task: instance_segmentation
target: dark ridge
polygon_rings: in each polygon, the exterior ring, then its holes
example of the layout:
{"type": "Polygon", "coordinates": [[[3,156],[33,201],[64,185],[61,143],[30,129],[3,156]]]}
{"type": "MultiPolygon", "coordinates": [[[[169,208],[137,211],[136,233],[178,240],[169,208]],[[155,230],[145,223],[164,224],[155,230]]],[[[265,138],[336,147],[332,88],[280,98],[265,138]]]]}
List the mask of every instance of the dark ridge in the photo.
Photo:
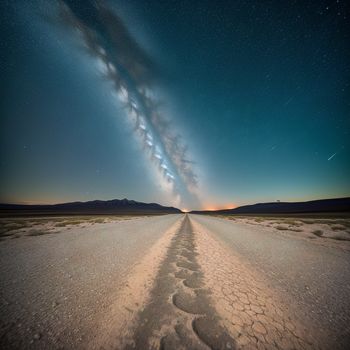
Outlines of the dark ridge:
{"type": "Polygon", "coordinates": [[[124,198],[121,200],[117,199],[102,201],[104,200],[98,200],[83,202],[73,202],[49,205],[35,205],[13,204],[0,204],[0,216],[37,215],[88,215],[92,214],[96,215],[111,214],[123,214],[127,215],[138,214],[159,214],[182,213],[179,209],[172,207],[166,207],[156,203],[144,203],[124,198]]]}
{"type": "Polygon", "coordinates": [[[280,202],[260,203],[238,207],[233,209],[228,209],[212,211],[193,211],[190,213],[207,214],[211,213],[216,214],[287,214],[310,213],[339,213],[350,212],[350,197],[343,198],[315,200],[303,202],[280,202]]]}

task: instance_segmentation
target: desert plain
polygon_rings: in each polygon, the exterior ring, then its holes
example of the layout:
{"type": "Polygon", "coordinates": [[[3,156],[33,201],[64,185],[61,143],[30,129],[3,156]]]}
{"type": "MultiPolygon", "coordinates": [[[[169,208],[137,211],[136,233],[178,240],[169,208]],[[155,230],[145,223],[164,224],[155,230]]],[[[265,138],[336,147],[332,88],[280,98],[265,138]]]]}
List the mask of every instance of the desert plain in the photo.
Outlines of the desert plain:
{"type": "Polygon", "coordinates": [[[0,265],[0,349],[347,349],[350,343],[350,222],[347,216],[299,216],[261,216],[172,214],[151,216],[80,216],[1,218],[0,265]]]}

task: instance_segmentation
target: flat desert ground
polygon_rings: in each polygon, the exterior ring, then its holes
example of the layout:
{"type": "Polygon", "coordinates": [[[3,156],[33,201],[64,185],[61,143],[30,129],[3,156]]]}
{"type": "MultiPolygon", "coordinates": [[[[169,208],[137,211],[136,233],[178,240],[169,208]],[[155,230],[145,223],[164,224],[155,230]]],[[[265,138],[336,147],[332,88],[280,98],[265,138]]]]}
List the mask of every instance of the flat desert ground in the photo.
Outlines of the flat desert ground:
{"type": "Polygon", "coordinates": [[[227,217],[185,214],[142,217],[80,217],[0,218],[0,349],[350,349],[350,221],[344,218],[227,217]]]}

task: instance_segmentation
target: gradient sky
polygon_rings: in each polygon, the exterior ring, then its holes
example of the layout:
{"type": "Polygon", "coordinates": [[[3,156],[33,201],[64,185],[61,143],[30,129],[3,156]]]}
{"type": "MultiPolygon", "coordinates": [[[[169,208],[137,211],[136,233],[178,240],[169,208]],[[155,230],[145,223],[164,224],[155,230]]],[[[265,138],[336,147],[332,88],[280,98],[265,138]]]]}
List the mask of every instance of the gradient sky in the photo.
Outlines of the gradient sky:
{"type": "MultiPolygon", "coordinates": [[[[127,33],[115,47],[107,33],[113,24],[101,22],[95,1],[70,1],[19,0],[1,2],[1,67],[1,147],[0,202],[51,203],[80,200],[125,198],[189,208],[220,208],[265,201],[289,201],[350,196],[350,105],[349,86],[350,80],[349,11],[344,1],[105,1],[103,6],[115,14],[119,26],[127,33]],[[155,106],[145,112],[145,127],[152,131],[152,143],[158,143],[170,171],[161,169],[145,142],[149,142],[142,129],[135,127],[123,103],[114,97],[119,93],[105,74],[97,53],[88,52],[76,26],[82,24],[95,33],[98,43],[107,50],[111,62],[122,62],[121,70],[130,84],[129,96],[145,87],[155,106]],[[174,154],[172,140],[176,143],[176,149],[186,150],[186,157],[180,159],[174,154]],[[152,120],[151,113],[158,113],[161,119],[152,120]],[[62,11],[74,19],[69,24],[62,11]],[[160,128],[164,120],[170,123],[160,128]]],[[[138,97],[137,103],[145,103],[146,93],[138,97]]]]}

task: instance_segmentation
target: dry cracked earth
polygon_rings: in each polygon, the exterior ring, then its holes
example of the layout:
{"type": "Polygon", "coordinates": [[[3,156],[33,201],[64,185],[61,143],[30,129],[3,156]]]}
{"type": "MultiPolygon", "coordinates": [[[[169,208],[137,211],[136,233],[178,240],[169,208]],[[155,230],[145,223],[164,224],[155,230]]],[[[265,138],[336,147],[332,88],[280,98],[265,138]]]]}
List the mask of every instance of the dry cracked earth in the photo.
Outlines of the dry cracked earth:
{"type": "Polygon", "coordinates": [[[349,250],[316,245],[311,241],[301,241],[266,231],[262,232],[234,224],[228,220],[188,215],[170,215],[156,218],[143,218],[116,223],[110,223],[64,231],[55,235],[24,236],[15,240],[6,240],[0,244],[1,299],[0,310],[0,348],[5,349],[177,349],[321,349],[348,349],[350,338],[350,317],[349,250]],[[305,289],[306,278],[312,279],[314,284],[305,289]],[[293,267],[290,261],[301,264],[293,267]],[[313,308],[319,309],[320,313],[313,312],[313,308]],[[329,290],[330,298],[324,290],[329,290]],[[332,309],[338,318],[331,314],[332,309]]]}
{"type": "Polygon", "coordinates": [[[203,280],[203,273],[198,263],[193,230],[189,219],[186,215],[180,228],[172,240],[166,257],[161,266],[156,278],[154,287],[151,293],[151,301],[139,315],[139,324],[134,334],[132,342],[126,349],[142,349],[147,343],[146,348],[167,350],[174,349],[196,349],[200,350],[211,349],[235,349],[235,341],[221,324],[208,296],[209,292],[205,287],[203,280]]]}
{"type": "Polygon", "coordinates": [[[268,292],[265,285],[237,259],[209,234],[203,226],[185,216],[180,227],[172,239],[166,256],[161,265],[150,295],[150,303],[137,315],[137,326],[125,349],[243,349],[313,349],[322,348],[318,338],[314,338],[315,330],[310,335],[310,328],[303,327],[289,312],[277,296],[268,292]]]}

